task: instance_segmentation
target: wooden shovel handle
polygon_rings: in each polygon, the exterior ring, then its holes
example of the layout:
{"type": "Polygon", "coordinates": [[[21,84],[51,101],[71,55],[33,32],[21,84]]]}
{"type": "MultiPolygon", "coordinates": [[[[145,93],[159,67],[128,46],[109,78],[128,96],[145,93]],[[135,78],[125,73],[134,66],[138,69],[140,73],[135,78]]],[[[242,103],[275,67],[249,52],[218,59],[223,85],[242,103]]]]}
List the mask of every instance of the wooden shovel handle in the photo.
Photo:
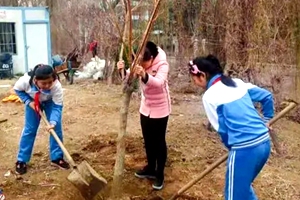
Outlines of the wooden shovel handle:
{"type": "MultiPolygon", "coordinates": [[[[187,184],[180,189],[177,193],[172,196],[169,200],[174,200],[179,197],[179,195],[183,194],[184,192],[190,188],[199,181],[216,168],[221,164],[227,160],[228,156],[228,154],[225,154],[217,160],[206,169],[200,174],[195,178],[192,180],[187,184]]],[[[290,102],[288,106],[280,112],[273,118],[269,121],[269,125],[271,126],[272,125],[289,112],[298,105],[297,104],[296,102],[290,102]]],[[[277,143],[277,138],[274,139],[275,135],[276,134],[270,134],[273,142],[276,141],[277,143]]]]}
{"type": "MultiPolygon", "coordinates": [[[[272,125],[281,118],[289,112],[298,105],[296,102],[290,102],[288,106],[286,107],[273,118],[269,121],[269,125],[271,126],[272,125]]],[[[274,131],[270,130],[270,135],[272,142],[274,146],[275,151],[279,154],[281,154],[280,146],[278,140],[278,138],[274,131]]]]}
{"type": "MultiPolygon", "coordinates": [[[[76,168],[77,165],[76,164],[67,150],[56,133],[52,128],[50,131],[51,134],[54,138],[62,150],[67,159],[70,163],[70,165],[74,168],[76,168]]],[[[48,127],[49,125],[50,127],[50,124],[47,119],[45,114],[41,111],[39,111],[39,113],[42,119],[48,127]]]]}
{"type": "Polygon", "coordinates": [[[175,200],[177,198],[187,190],[190,188],[199,181],[216,168],[225,161],[227,160],[228,156],[228,154],[225,154],[213,163],[200,174],[197,177],[193,179],[187,184],[180,189],[177,193],[172,196],[169,200],[175,200]]]}
{"type": "Polygon", "coordinates": [[[288,113],[298,105],[298,103],[296,102],[289,102],[289,105],[286,107],[275,116],[269,121],[269,125],[271,126],[272,125],[288,113]]]}

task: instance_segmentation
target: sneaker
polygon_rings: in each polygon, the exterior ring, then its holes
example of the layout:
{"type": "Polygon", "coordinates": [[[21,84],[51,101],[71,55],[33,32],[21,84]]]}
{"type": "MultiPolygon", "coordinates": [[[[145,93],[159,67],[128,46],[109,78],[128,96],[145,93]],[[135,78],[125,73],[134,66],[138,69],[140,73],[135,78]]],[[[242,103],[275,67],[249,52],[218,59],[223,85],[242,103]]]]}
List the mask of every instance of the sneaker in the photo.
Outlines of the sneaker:
{"type": "Polygon", "coordinates": [[[156,179],[152,186],[153,188],[153,189],[157,190],[161,190],[163,187],[164,183],[164,179],[162,178],[156,178],[156,179]]]}
{"type": "Polygon", "coordinates": [[[5,195],[3,193],[2,189],[0,189],[0,200],[5,200],[5,195]]]}
{"type": "Polygon", "coordinates": [[[58,160],[53,160],[51,161],[51,165],[56,166],[62,169],[69,169],[70,167],[70,165],[63,159],[56,159],[58,160]]]}
{"type": "Polygon", "coordinates": [[[20,175],[25,174],[27,171],[27,164],[25,162],[17,161],[16,164],[16,173],[20,175]]]}
{"type": "Polygon", "coordinates": [[[155,179],[155,172],[150,171],[147,167],[144,167],[143,169],[136,172],[135,175],[136,177],[140,178],[144,178],[155,179]]]}

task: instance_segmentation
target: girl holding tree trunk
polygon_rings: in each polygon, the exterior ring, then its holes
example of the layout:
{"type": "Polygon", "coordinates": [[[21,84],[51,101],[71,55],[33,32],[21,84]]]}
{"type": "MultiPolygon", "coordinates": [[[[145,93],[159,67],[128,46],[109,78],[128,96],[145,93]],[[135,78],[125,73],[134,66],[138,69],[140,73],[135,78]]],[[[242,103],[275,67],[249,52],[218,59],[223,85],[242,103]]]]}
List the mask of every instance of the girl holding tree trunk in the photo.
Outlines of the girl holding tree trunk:
{"type": "MultiPolygon", "coordinates": [[[[145,52],[141,63],[134,68],[134,74],[139,76],[140,80],[142,92],[141,104],[139,109],[140,115],[140,120],[147,158],[147,165],[142,169],[136,172],[135,176],[139,178],[149,178],[155,180],[152,187],[157,190],[162,190],[164,183],[164,172],[167,155],[166,133],[168,120],[171,110],[171,104],[169,92],[168,81],[169,65],[166,58],[166,53],[159,47],[155,43],[148,41],[145,48],[145,52]]],[[[123,70],[128,74],[124,67],[124,61],[120,61],[116,64],[119,70],[123,70]]]]}

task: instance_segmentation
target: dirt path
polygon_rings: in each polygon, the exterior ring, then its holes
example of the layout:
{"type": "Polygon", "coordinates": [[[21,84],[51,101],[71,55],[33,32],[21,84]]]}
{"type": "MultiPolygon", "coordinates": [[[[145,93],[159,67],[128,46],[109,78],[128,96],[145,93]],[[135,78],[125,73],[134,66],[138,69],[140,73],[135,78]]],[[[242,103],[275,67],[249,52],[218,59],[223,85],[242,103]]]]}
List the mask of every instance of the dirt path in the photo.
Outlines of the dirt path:
{"type": "MultiPolygon", "coordinates": [[[[203,129],[202,122],[206,121],[201,105],[200,98],[194,95],[172,94],[173,100],[173,111],[170,119],[167,137],[168,143],[168,159],[166,171],[166,185],[164,190],[159,192],[152,192],[150,181],[134,179],[133,172],[144,164],[145,157],[138,114],[139,100],[133,100],[130,107],[127,142],[125,188],[124,195],[136,200],[146,199],[150,195],[158,194],[167,198],[201,171],[218,157],[226,152],[215,133],[209,132],[203,129]]],[[[117,86],[109,87],[100,83],[93,83],[84,82],[70,86],[65,86],[65,104],[63,120],[65,140],[66,146],[77,161],[85,159],[99,172],[109,180],[111,180],[115,153],[115,139],[118,131],[120,95],[121,88],[117,86]]],[[[13,170],[21,131],[23,126],[23,105],[11,103],[0,103],[0,116],[8,117],[8,122],[0,124],[0,187],[4,189],[7,199],[38,200],[48,199],[55,200],[78,200],[82,199],[75,188],[65,179],[70,171],[61,171],[49,166],[48,135],[41,127],[37,137],[28,173],[18,180],[12,175],[3,177],[8,170],[13,170]]],[[[260,199],[269,200],[300,200],[300,135],[300,125],[283,119],[277,126],[279,137],[284,147],[285,154],[281,157],[273,155],[255,183],[255,188],[260,199]]],[[[190,199],[221,200],[223,193],[225,167],[224,164],[187,192],[183,199],[190,199]]],[[[0,98],[8,90],[0,89],[0,98]]],[[[8,83],[0,80],[0,85],[8,83]]]]}

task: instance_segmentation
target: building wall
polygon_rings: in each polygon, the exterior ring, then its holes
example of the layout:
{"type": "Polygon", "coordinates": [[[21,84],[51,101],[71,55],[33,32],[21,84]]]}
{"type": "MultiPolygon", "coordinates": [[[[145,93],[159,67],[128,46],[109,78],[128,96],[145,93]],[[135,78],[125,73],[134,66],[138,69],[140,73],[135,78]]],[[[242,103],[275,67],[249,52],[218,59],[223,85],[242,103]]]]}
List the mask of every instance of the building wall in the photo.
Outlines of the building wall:
{"type": "Polygon", "coordinates": [[[17,46],[17,54],[14,54],[13,57],[14,68],[14,72],[17,73],[24,71],[25,71],[25,61],[26,63],[24,48],[24,39],[23,28],[22,11],[20,10],[12,10],[2,9],[0,6],[0,22],[4,22],[15,23],[16,42],[17,46]]]}
{"type": "Polygon", "coordinates": [[[0,7],[0,22],[14,22],[15,24],[16,39],[17,49],[17,53],[13,55],[14,69],[14,73],[24,73],[30,70],[37,64],[43,63],[44,64],[51,64],[51,36],[50,29],[49,14],[48,10],[44,7],[0,7]]]}

